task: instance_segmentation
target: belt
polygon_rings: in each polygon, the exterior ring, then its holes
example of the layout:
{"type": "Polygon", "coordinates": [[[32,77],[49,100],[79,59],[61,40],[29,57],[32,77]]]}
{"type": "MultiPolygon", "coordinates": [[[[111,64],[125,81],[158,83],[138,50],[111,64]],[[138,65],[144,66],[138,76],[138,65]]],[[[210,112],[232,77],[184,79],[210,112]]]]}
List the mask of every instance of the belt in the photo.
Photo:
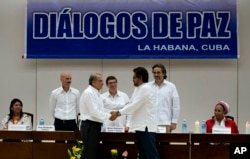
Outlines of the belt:
{"type": "Polygon", "coordinates": [[[75,119],[63,120],[56,118],[55,119],[56,121],[61,122],[65,124],[65,123],[69,123],[76,122],[76,120],[75,119]]]}
{"type": "Polygon", "coordinates": [[[88,120],[83,121],[85,120],[82,120],[82,123],[88,123],[96,125],[102,125],[102,123],[94,121],[89,120],[87,119],[88,120]]]}

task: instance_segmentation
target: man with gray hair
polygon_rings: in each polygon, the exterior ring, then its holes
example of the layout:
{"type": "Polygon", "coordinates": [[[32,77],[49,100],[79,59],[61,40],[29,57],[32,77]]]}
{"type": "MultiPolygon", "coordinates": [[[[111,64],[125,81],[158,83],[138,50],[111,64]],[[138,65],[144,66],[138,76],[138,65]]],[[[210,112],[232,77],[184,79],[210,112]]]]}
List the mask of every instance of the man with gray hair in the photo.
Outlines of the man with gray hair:
{"type": "Polygon", "coordinates": [[[80,98],[80,115],[81,123],[80,130],[84,143],[84,159],[97,159],[97,154],[98,154],[97,150],[99,142],[99,136],[101,132],[101,128],[102,124],[105,120],[109,119],[111,115],[110,113],[105,111],[104,108],[104,101],[102,97],[101,98],[100,90],[101,90],[103,86],[103,82],[102,75],[99,73],[94,73],[90,75],[89,80],[89,86],[85,89],[80,98]]]}

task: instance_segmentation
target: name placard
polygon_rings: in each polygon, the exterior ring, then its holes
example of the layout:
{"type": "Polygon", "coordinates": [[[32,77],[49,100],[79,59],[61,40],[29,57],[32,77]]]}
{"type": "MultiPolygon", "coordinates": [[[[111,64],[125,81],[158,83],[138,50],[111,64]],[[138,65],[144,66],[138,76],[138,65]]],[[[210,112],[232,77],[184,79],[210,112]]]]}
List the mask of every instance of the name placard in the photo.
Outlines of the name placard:
{"type": "Polygon", "coordinates": [[[158,126],[157,129],[157,133],[166,133],[166,126],[158,126]]]}
{"type": "Polygon", "coordinates": [[[231,128],[213,128],[212,130],[212,134],[231,134],[231,128]]]}
{"type": "Polygon", "coordinates": [[[106,132],[125,132],[125,131],[124,127],[106,127],[106,132]]]}
{"type": "Polygon", "coordinates": [[[40,131],[55,131],[55,129],[54,125],[42,125],[44,126],[40,125],[37,125],[37,129],[35,130],[40,131]]]}
{"type": "Polygon", "coordinates": [[[26,131],[27,130],[26,127],[28,126],[24,125],[14,125],[10,124],[9,126],[8,124],[8,130],[17,131],[26,131]]]}

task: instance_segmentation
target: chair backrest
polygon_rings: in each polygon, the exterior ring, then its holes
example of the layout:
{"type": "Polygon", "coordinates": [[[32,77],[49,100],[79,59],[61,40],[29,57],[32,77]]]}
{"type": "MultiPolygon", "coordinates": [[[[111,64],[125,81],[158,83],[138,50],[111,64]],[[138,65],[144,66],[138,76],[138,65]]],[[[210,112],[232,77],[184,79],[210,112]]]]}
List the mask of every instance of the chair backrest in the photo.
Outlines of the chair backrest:
{"type": "Polygon", "coordinates": [[[32,113],[24,112],[22,113],[25,114],[26,114],[30,116],[31,118],[32,126],[33,128],[33,120],[34,116],[33,118],[34,115],[32,113]]]}
{"type": "Polygon", "coordinates": [[[227,116],[224,117],[231,119],[232,120],[234,120],[234,117],[232,116],[227,115],[227,116]]]}
{"type": "Polygon", "coordinates": [[[77,116],[77,126],[80,131],[80,126],[81,122],[80,117],[80,113],[78,113],[77,116]]]}

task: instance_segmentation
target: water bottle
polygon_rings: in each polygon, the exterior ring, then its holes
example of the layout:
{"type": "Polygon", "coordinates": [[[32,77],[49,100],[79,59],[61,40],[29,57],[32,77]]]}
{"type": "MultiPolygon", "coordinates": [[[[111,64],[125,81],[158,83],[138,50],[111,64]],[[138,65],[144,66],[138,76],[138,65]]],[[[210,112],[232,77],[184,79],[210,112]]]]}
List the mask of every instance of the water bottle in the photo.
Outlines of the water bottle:
{"type": "Polygon", "coordinates": [[[202,133],[206,133],[206,124],[205,120],[202,120],[201,128],[202,132],[202,133]]]}
{"type": "Polygon", "coordinates": [[[43,127],[45,124],[45,122],[43,118],[40,119],[40,124],[39,125],[43,127]]]}
{"type": "Polygon", "coordinates": [[[182,133],[187,133],[187,123],[185,118],[182,122],[182,133]]]}

